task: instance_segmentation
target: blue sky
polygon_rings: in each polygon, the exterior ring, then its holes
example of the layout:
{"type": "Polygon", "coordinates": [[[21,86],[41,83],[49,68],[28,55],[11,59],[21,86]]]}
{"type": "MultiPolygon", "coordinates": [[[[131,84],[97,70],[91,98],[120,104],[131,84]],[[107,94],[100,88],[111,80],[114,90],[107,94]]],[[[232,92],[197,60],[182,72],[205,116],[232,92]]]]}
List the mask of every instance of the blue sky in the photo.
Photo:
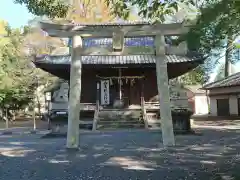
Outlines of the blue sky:
{"type": "Polygon", "coordinates": [[[13,1],[15,0],[1,0],[0,13],[0,19],[2,19],[8,22],[12,27],[16,28],[24,25],[27,24],[28,21],[34,17],[33,15],[28,12],[27,8],[19,4],[14,4],[13,1]]]}

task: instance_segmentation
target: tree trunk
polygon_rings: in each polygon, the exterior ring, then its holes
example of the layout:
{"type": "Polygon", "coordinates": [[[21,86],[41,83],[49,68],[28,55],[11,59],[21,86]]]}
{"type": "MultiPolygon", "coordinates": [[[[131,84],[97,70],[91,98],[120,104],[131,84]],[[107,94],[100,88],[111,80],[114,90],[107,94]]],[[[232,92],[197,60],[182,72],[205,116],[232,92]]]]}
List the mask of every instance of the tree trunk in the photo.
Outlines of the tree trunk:
{"type": "Polygon", "coordinates": [[[229,35],[227,39],[227,44],[225,56],[225,65],[224,69],[225,67],[224,73],[224,77],[228,77],[229,75],[229,67],[231,60],[231,53],[233,48],[232,45],[232,36],[229,35]]]}

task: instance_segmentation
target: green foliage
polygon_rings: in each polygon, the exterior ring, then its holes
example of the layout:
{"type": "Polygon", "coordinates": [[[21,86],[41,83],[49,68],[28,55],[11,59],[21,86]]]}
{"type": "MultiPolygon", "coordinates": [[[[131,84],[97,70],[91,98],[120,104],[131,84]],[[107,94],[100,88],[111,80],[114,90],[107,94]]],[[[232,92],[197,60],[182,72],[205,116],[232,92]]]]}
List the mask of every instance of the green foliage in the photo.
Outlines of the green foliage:
{"type": "MultiPolygon", "coordinates": [[[[222,57],[222,53],[225,52],[225,67],[224,65],[225,71],[224,76],[229,76],[229,70],[228,66],[229,66],[231,62],[235,62],[239,60],[235,56],[238,51],[234,46],[234,39],[239,36],[240,20],[240,2],[236,0],[230,1],[221,0],[215,1],[207,1],[204,6],[200,8],[201,14],[197,18],[197,23],[195,27],[191,29],[191,30],[185,37],[187,40],[190,49],[198,50],[207,56],[212,58],[208,58],[208,66],[210,63],[212,68],[219,63],[220,57],[222,57]]],[[[209,66],[207,70],[209,71],[209,66]]]]}
{"type": "MultiPolygon", "coordinates": [[[[163,0],[165,1],[153,0],[151,4],[150,2],[146,0],[107,0],[107,5],[108,5],[112,8],[112,12],[113,14],[126,19],[128,18],[132,9],[131,6],[138,6],[140,10],[139,13],[140,16],[151,19],[155,21],[164,21],[165,19],[164,15],[169,14],[174,14],[176,11],[178,7],[178,3],[185,2],[187,1],[185,0],[180,0],[176,2],[171,0],[163,0]]],[[[28,8],[30,12],[36,15],[41,16],[45,15],[52,18],[57,18],[55,17],[63,18],[67,16],[69,8],[70,8],[69,4],[65,3],[68,1],[58,0],[40,0],[42,1],[36,0],[15,0],[16,3],[23,4],[28,8]]],[[[81,0],[79,1],[82,2],[81,0]]],[[[88,3],[89,4],[90,0],[88,3]]],[[[190,0],[189,3],[191,2],[190,0]]]]}
{"type": "Polygon", "coordinates": [[[240,3],[236,1],[227,1],[221,0],[223,1],[208,1],[208,4],[201,8],[201,14],[197,18],[197,23],[195,27],[191,29],[190,33],[189,33],[187,38],[189,42],[190,47],[199,48],[205,53],[208,54],[213,49],[225,47],[226,45],[224,40],[230,36],[235,36],[239,33],[240,23],[240,10],[236,7],[240,7],[240,3]]]}
{"type": "Polygon", "coordinates": [[[176,1],[168,0],[161,1],[157,0],[150,1],[146,0],[107,0],[108,4],[113,6],[113,13],[117,14],[120,17],[122,17],[126,19],[130,13],[131,9],[130,7],[134,6],[138,8],[139,10],[138,15],[153,22],[157,21],[164,22],[166,17],[166,15],[171,15],[175,14],[178,9],[178,4],[184,1],[187,4],[186,0],[180,0],[176,1]]]}
{"type": "Polygon", "coordinates": [[[21,33],[19,29],[12,29],[7,25],[5,29],[8,35],[0,39],[0,107],[2,108],[6,107],[14,110],[19,109],[30,102],[33,97],[32,97],[34,89],[33,86],[33,81],[32,76],[34,71],[28,67],[29,61],[22,55],[21,50],[21,46],[23,38],[21,33]]]}
{"type": "MultiPolygon", "coordinates": [[[[196,25],[192,27],[189,33],[178,38],[176,42],[187,41],[190,50],[196,50],[209,57],[218,56],[222,50],[226,47],[226,41],[227,37],[231,42],[239,35],[240,23],[240,0],[234,0],[229,1],[225,0],[197,0],[199,1],[191,0],[180,0],[176,1],[170,0],[154,0],[150,1],[146,0],[106,0],[114,15],[127,19],[131,13],[132,7],[135,7],[139,10],[138,15],[147,20],[154,22],[166,22],[169,16],[172,16],[179,12],[181,6],[190,7],[196,7],[196,25]]],[[[18,3],[26,5],[30,12],[37,15],[46,15],[50,17],[67,17],[70,6],[60,0],[14,0],[18,3]]],[[[206,63],[204,71],[211,71],[211,69],[217,62],[216,58],[209,58],[209,62],[206,63]]],[[[231,48],[231,52],[226,57],[226,61],[230,61],[234,48],[231,48]]],[[[193,19],[188,16],[183,20],[193,19]]],[[[227,47],[232,47],[232,42],[231,45],[227,47]]]]}
{"type": "Polygon", "coordinates": [[[87,23],[106,22],[110,22],[114,20],[116,16],[111,13],[111,10],[107,5],[105,1],[106,0],[74,0],[70,6],[69,7],[68,11],[67,16],[63,18],[64,20],[73,21],[76,23],[87,23]]]}
{"type": "MultiPolygon", "coordinates": [[[[236,0],[227,1],[223,0],[206,0],[201,7],[198,7],[200,14],[197,18],[197,23],[186,36],[182,37],[180,40],[187,40],[189,44],[189,48],[194,49],[199,49],[206,54],[209,54],[213,49],[218,48],[223,46],[223,41],[228,34],[233,35],[237,34],[240,27],[240,1],[236,0]]],[[[130,7],[134,6],[140,9],[138,13],[142,18],[147,19],[153,22],[159,21],[160,22],[165,22],[167,16],[176,14],[178,12],[180,5],[184,4],[186,6],[198,6],[197,2],[193,0],[180,0],[176,1],[170,0],[154,0],[150,1],[146,0],[107,0],[108,5],[112,8],[112,12],[116,15],[123,18],[127,19],[131,13],[129,12],[133,9],[130,7]]],[[[66,17],[69,10],[70,6],[60,0],[15,0],[15,2],[26,5],[30,12],[37,15],[46,15],[50,17],[66,17]]]]}
{"type": "Polygon", "coordinates": [[[69,7],[67,3],[64,3],[67,1],[59,0],[15,0],[16,3],[22,4],[26,5],[26,6],[30,12],[36,15],[41,16],[46,15],[52,18],[57,17],[65,17],[67,13],[69,7]]]}
{"type": "MultiPolygon", "coordinates": [[[[189,49],[201,52],[203,54],[207,57],[209,57],[204,68],[207,73],[210,73],[212,69],[218,62],[220,58],[218,58],[222,52],[226,50],[226,38],[230,39],[230,44],[228,44],[228,53],[226,56],[226,64],[231,61],[233,61],[234,56],[233,55],[236,50],[234,49],[233,44],[233,40],[239,35],[240,23],[240,0],[233,0],[229,1],[223,0],[210,0],[202,1],[184,0],[180,1],[164,0],[165,1],[154,0],[150,3],[146,0],[108,0],[113,4],[113,8],[114,12],[120,16],[126,17],[129,9],[127,7],[134,5],[139,8],[139,15],[154,22],[156,21],[161,22],[166,22],[169,16],[173,16],[175,14],[180,11],[180,7],[183,5],[186,7],[191,7],[195,6],[196,8],[195,17],[196,15],[196,25],[192,27],[189,33],[178,38],[177,43],[183,41],[187,41],[189,49]]],[[[189,18],[189,16],[184,19],[186,22],[189,18]]]]}
{"type": "Polygon", "coordinates": [[[199,66],[190,72],[186,74],[185,74],[182,76],[180,78],[181,83],[185,85],[194,85],[203,84],[205,80],[205,73],[204,68],[201,64],[201,66],[199,66]]]}
{"type": "Polygon", "coordinates": [[[32,97],[28,95],[30,94],[28,93],[33,94],[33,92],[29,91],[31,92],[26,91],[26,89],[21,89],[16,87],[14,88],[10,88],[0,89],[0,104],[2,108],[8,108],[12,110],[18,110],[22,108],[28,104],[32,101],[32,97]]]}

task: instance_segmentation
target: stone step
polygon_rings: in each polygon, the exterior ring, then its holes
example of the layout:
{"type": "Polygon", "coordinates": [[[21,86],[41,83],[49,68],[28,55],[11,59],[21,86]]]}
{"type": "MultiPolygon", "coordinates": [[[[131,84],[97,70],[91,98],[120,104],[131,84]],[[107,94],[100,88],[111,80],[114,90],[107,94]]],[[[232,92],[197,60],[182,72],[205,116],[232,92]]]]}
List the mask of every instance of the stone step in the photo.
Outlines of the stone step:
{"type": "Polygon", "coordinates": [[[143,120],[142,122],[137,120],[133,121],[120,121],[122,120],[114,121],[110,121],[100,120],[102,121],[98,121],[98,124],[108,125],[115,124],[144,124],[143,120]]]}
{"type": "Polygon", "coordinates": [[[126,128],[124,129],[140,128],[144,128],[144,124],[122,124],[108,125],[104,125],[98,124],[97,127],[97,129],[122,129],[126,128]]]}
{"type": "Polygon", "coordinates": [[[110,112],[110,113],[115,112],[123,113],[127,113],[131,112],[129,113],[134,112],[141,112],[141,109],[136,109],[132,110],[134,109],[121,110],[117,110],[113,109],[114,110],[108,109],[110,110],[106,110],[102,109],[104,110],[100,110],[100,112],[107,112],[105,113],[110,112]]]}
{"type": "Polygon", "coordinates": [[[147,112],[147,115],[152,116],[156,115],[158,113],[152,112],[147,112]]]}
{"type": "Polygon", "coordinates": [[[142,116],[141,115],[137,116],[132,117],[134,116],[103,116],[99,115],[98,118],[101,119],[114,119],[112,120],[119,119],[127,119],[125,120],[130,119],[140,119],[142,116]]]}
{"type": "Polygon", "coordinates": [[[130,117],[98,117],[98,120],[101,121],[125,121],[123,122],[130,121],[141,121],[142,117],[140,116],[138,117],[134,117],[136,118],[130,117]]]}
{"type": "Polygon", "coordinates": [[[153,123],[160,123],[161,122],[160,119],[155,118],[151,118],[147,117],[148,118],[148,122],[153,123]]]}
{"type": "Polygon", "coordinates": [[[157,128],[161,127],[161,123],[149,123],[148,126],[150,128],[157,128]]]}
{"type": "Polygon", "coordinates": [[[161,121],[157,120],[149,120],[148,118],[148,124],[161,124],[161,121]]]}
{"type": "Polygon", "coordinates": [[[140,109],[101,109],[100,112],[139,112],[142,110],[140,109]]]}
{"type": "Polygon", "coordinates": [[[101,121],[138,121],[142,119],[142,117],[131,118],[123,117],[125,118],[119,117],[98,117],[98,120],[101,121]]]}
{"type": "Polygon", "coordinates": [[[98,115],[97,129],[113,129],[124,128],[128,129],[133,128],[144,128],[144,121],[140,120],[142,119],[142,115],[141,110],[101,110],[98,115]]]}
{"type": "Polygon", "coordinates": [[[124,112],[120,111],[100,111],[99,113],[99,117],[100,117],[104,116],[102,117],[110,116],[108,117],[121,116],[134,117],[141,116],[141,111],[122,111],[124,112]]]}

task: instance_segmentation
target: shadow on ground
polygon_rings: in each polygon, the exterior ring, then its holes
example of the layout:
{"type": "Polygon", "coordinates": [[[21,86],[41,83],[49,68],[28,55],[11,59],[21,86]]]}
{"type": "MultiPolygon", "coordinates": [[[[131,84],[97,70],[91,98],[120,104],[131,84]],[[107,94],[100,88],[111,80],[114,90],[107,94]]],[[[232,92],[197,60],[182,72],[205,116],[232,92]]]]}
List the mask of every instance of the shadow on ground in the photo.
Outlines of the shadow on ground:
{"type": "Polygon", "coordinates": [[[65,139],[42,139],[39,135],[9,136],[1,136],[0,139],[0,179],[7,179],[16,180],[27,179],[41,180],[45,179],[54,180],[62,179],[77,180],[106,180],[157,180],[161,179],[165,180],[172,179],[176,180],[187,179],[195,179],[218,180],[222,179],[227,180],[234,179],[240,179],[240,155],[238,154],[240,151],[240,130],[201,130],[202,136],[187,135],[181,136],[176,136],[177,146],[167,150],[162,147],[161,140],[161,133],[141,130],[132,132],[126,131],[86,134],[82,134],[80,138],[80,151],[68,153],[65,149],[65,139]]]}

